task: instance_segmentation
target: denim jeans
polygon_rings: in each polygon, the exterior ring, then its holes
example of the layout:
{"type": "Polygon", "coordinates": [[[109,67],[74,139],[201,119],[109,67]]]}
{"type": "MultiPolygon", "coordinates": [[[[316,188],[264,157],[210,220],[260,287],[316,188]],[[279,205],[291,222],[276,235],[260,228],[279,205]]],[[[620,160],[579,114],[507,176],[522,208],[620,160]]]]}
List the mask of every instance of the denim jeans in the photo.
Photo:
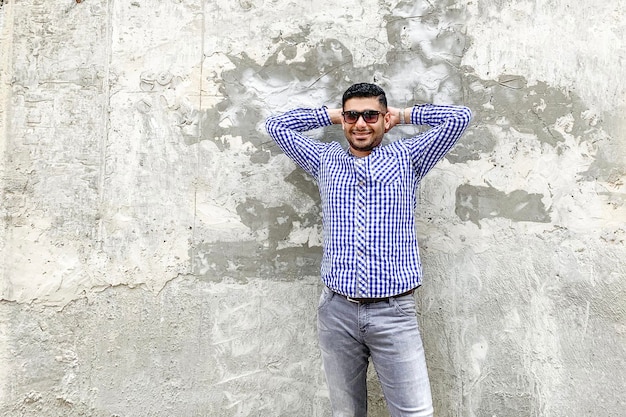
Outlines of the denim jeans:
{"type": "Polygon", "coordinates": [[[366,377],[370,357],[377,373],[391,417],[424,417],[433,415],[432,400],[423,347],[416,316],[415,298],[410,295],[370,304],[356,304],[324,287],[318,307],[318,334],[323,363],[334,417],[367,417],[367,390],[366,377]]]}

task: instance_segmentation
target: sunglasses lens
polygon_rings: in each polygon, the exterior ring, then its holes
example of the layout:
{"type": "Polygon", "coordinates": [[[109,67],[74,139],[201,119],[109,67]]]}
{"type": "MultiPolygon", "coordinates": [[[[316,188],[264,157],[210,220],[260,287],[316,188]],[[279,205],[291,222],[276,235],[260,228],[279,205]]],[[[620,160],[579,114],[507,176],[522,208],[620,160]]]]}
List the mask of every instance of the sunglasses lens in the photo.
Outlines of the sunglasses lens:
{"type": "Polygon", "coordinates": [[[363,114],[364,121],[368,123],[374,123],[378,120],[379,112],[375,111],[364,111],[363,114]]]}
{"type": "Polygon", "coordinates": [[[356,121],[357,121],[360,114],[360,113],[353,111],[346,111],[348,112],[344,112],[344,119],[346,123],[351,123],[349,124],[356,123],[356,121]]]}

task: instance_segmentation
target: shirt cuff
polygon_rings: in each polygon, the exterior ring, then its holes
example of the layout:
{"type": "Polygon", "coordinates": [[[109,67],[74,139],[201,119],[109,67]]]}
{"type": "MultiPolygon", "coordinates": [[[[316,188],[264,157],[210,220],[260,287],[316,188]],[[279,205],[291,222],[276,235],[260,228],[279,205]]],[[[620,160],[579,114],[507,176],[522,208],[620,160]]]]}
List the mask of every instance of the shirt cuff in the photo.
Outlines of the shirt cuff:
{"type": "Polygon", "coordinates": [[[423,125],[425,120],[426,112],[431,105],[431,104],[426,103],[422,104],[414,105],[411,111],[410,118],[410,123],[412,124],[423,125]]]}
{"type": "Polygon", "coordinates": [[[332,125],[332,122],[329,115],[327,106],[323,106],[323,107],[316,109],[315,110],[316,117],[320,126],[328,126],[332,125]]]}

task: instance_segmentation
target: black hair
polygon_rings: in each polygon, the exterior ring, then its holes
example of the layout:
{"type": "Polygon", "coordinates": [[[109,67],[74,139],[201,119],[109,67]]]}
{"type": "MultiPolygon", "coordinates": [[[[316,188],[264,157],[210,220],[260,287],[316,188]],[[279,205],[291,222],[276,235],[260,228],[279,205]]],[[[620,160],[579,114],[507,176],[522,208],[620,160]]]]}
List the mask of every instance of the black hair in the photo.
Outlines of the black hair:
{"type": "Polygon", "coordinates": [[[387,102],[386,95],[383,89],[375,84],[367,83],[357,83],[349,87],[344,93],[342,99],[342,107],[344,107],[346,101],[352,98],[363,98],[376,97],[381,105],[382,105],[383,109],[387,110],[387,102]]]}

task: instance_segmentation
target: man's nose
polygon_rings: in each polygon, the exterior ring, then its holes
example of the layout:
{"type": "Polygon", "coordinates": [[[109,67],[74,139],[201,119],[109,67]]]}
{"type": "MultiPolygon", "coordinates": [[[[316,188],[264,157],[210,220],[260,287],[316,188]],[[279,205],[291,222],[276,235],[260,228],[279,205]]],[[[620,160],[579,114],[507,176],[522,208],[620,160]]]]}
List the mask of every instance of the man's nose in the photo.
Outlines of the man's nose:
{"type": "Polygon", "coordinates": [[[364,119],[364,115],[360,113],[355,124],[360,125],[367,125],[367,124],[364,119]]]}

